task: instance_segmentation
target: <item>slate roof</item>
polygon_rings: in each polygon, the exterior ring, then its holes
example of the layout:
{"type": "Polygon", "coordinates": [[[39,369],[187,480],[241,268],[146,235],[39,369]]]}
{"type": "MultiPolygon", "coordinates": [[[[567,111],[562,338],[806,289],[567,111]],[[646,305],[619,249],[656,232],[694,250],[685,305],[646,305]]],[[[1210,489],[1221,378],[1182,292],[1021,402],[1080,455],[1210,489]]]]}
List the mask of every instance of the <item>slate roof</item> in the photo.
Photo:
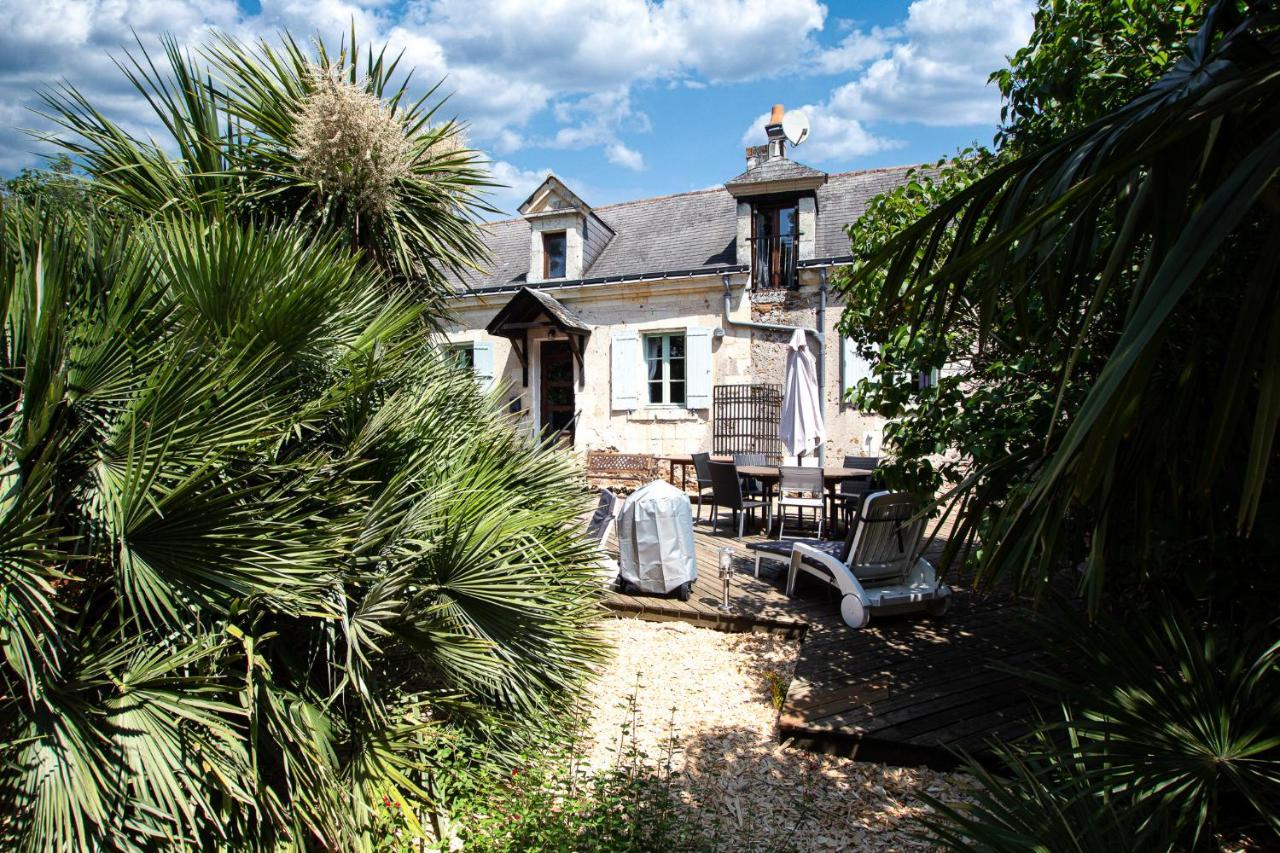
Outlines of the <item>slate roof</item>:
{"type": "Polygon", "coordinates": [[[784,157],[775,157],[757,165],[726,182],[726,187],[749,186],[747,185],[799,179],[820,179],[826,177],[825,173],[784,157]]]}
{"type": "MultiPolygon", "coordinates": [[[[544,312],[563,330],[570,333],[590,334],[591,328],[548,293],[528,287],[522,287],[495,316],[488,325],[486,330],[490,333],[510,337],[512,333],[505,329],[506,323],[527,323],[544,312]]],[[[523,338],[526,332],[522,329],[516,334],[523,338]]]]}
{"type": "MultiPolygon", "coordinates": [[[[736,201],[725,188],[717,188],[595,207],[592,211],[616,233],[583,274],[582,281],[639,279],[695,271],[736,270],[736,201]]],[[[816,190],[818,212],[815,260],[849,260],[849,245],[842,228],[860,216],[870,199],[901,184],[912,165],[829,175],[827,182],[816,190]]],[[[515,290],[526,283],[530,257],[530,225],[522,218],[488,223],[482,226],[492,259],[487,273],[472,273],[457,283],[462,290],[515,290]]],[[[554,287],[572,283],[556,279],[533,287],[554,287]]]]}

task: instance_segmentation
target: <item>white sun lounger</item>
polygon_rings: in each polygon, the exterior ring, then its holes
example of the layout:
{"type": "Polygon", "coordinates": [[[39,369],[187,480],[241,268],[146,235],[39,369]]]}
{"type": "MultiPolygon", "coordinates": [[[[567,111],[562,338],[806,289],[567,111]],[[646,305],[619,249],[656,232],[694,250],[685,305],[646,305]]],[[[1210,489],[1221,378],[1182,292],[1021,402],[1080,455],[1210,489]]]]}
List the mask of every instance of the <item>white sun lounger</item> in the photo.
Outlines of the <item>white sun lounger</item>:
{"type": "Polygon", "coordinates": [[[799,542],[792,548],[785,593],[792,595],[798,571],[804,571],[838,588],[842,594],[840,607],[842,618],[852,628],[863,628],[869,623],[872,612],[885,613],[924,611],[940,616],[950,608],[951,587],[938,581],[934,567],[919,554],[926,520],[914,517],[916,507],[909,494],[881,491],[868,494],[864,501],[852,543],[843,561],[811,545],[799,542]]]}

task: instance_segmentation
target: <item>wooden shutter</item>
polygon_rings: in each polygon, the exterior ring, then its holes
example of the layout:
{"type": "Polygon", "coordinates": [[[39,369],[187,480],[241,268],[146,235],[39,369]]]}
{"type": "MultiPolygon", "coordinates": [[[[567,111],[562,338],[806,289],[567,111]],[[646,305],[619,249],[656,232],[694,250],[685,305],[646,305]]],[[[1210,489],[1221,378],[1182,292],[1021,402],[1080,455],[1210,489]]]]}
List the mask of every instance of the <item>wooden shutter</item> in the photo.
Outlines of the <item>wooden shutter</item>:
{"type": "Polygon", "coordinates": [[[850,390],[856,387],[861,379],[871,377],[871,363],[859,355],[855,342],[849,338],[843,338],[841,350],[842,401],[847,400],[847,396],[850,390]]]}
{"type": "Polygon", "coordinates": [[[625,331],[613,333],[611,340],[611,409],[615,411],[630,411],[640,408],[642,385],[641,377],[643,366],[640,337],[636,332],[625,331]]]}
{"type": "Polygon", "coordinates": [[[473,346],[473,368],[478,382],[485,391],[490,390],[496,383],[493,349],[492,343],[487,341],[476,341],[473,346]]]}
{"type": "Polygon", "coordinates": [[[686,330],[686,409],[711,409],[712,391],[712,330],[705,328],[691,327],[686,330]]]}

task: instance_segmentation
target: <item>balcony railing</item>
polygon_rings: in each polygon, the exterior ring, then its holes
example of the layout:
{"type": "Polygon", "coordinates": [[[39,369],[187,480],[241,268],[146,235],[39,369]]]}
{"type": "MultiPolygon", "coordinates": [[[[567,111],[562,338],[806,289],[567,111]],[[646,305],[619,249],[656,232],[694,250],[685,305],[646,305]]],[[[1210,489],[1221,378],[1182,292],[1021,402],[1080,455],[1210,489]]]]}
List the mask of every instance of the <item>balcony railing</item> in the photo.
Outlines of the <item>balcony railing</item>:
{"type": "Polygon", "coordinates": [[[753,289],[758,291],[781,290],[787,289],[794,290],[798,288],[797,263],[798,235],[787,235],[752,238],[752,262],[751,269],[753,289]]]}

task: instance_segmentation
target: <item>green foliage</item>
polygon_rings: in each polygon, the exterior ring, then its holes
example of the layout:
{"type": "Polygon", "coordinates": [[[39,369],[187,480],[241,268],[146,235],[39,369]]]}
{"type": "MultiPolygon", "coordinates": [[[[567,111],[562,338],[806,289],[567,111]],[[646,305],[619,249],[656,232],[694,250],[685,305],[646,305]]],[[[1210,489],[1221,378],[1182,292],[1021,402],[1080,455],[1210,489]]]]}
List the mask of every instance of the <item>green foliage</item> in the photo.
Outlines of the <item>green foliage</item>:
{"type": "MultiPolygon", "coordinates": [[[[924,335],[968,327],[977,329],[976,353],[1009,356],[1014,341],[1056,374],[1051,417],[1007,456],[973,472],[962,488],[962,534],[989,530],[981,567],[1010,574],[1033,589],[1088,543],[1086,583],[1096,606],[1108,577],[1202,581],[1205,536],[1216,537],[1219,559],[1242,559],[1260,544],[1244,539],[1263,507],[1276,423],[1273,354],[1279,306],[1268,283],[1275,268],[1274,213],[1274,73],[1280,61],[1274,30],[1262,18],[1237,27],[1232,7],[1219,5],[1185,59],[1131,104],[1041,152],[1003,163],[938,206],[886,244],[851,277],[852,288],[884,274],[873,312],[924,335]]],[[[1217,582],[1253,582],[1234,572],[1217,582]]]]}
{"type": "Polygon", "coordinates": [[[983,784],[973,805],[960,806],[931,802],[938,816],[927,821],[936,838],[956,850],[1111,850],[1121,836],[1132,850],[1194,849],[1213,840],[1216,832],[1257,837],[1280,829],[1280,741],[1274,722],[1280,717],[1279,644],[1273,643],[1274,627],[1244,635],[1233,627],[1199,627],[1165,601],[1157,613],[1126,623],[1107,620],[1089,623],[1073,613],[1037,623],[1058,663],[1038,679],[1063,700],[1063,718],[1015,747],[996,747],[1010,774],[997,776],[971,761],[968,768],[983,784]]]}
{"type": "Polygon", "coordinates": [[[315,237],[293,230],[158,216],[138,226],[33,212],[15,203],[0,212],[0,396],[0,571],[5,579],[0,611],[3,842],[8,848],[35,849],[312,845],[346,849],[372,848],[375,803],[395,802],[416,826],[462,763],[448,750],[478,738],[503,749],[518,741],[527,719],[550,714],[572,696],[601,648],[592,628],[597,599],[593,553],[574,531],[583,501],[572,462],[521,437],[496,415],[469,373],[449,366],[422,342],[418,307],[347,251],[338,237],[315,237]]]}
{"type": "Polygon", "coordinates": [[[1003,97],[1002,126],[996,141],[1001,148],[1028,152],[1051,143],[1125,105],[1177,62],[1201,21],[1207,4],[1200,0],[1039,0],[1033,33],[1028,44],[1010,57],[1009,67],[992,73],[991,80],[999,86],[1003,97]]]}
{"type": "Polygon", "coordinates": [[[488,777],[488,784],[478,785],[454,803],[453,820],[465,849],[501,853],[530,850],[547,851],[642,851],[665,850],[695,851],[709,848],[702,822],[690,819],[689,811],[681,808],[673,784],[672,760],[677,743],[669,737],[656,763],[639,748],[636,729],[637,693],[631,693],[624,702],[629,714],[619,733],[622,749],[614,766],[592,774],[582,764],[578,745],[584,736],[580,729],[567,731],[567,737],[542,744],[540,749],[526,751],[524,760],[504,774],[488,777]]]}
{"type": "Polygon", "coordinates": [[[84,181],[74,174],[74,165],[70,157],[63,153],[52,157],[45,169],[24,168],[16,176],[5,181],[0,192],[0,198],[18,201],[47,208],[70,209],[83,209],[86,205],[86,189],[84,181]]]}
{"type": "Polygon", "coordinates": [[[286,34],[279,48],[262,41],[252,46],[222,34],[193,58],[168,39],[161,64],[140,48],[121,65],[132,87],[144,97],[171,137],[167,142],[141,141],[110,120],[70,84],[42,95],[47,114],[61,132],[45,137],[76,158],[93,177],[94,194],[144,217],[179,210],[205,215],[231,215],[243,221],[287,221],[342,240],[347,247],[361,252],[393,279],[407,283],[438,314],[447,274],[481,262],[485,249],[473,221],[473,210],[486,209],[480,194],[491,185],[477,152],[466,147],[461,124],[438,117],[442,103],[434,87],[418,100],[409,97],[410,74],[398,73],[399,61],[382,51],[360,50],[353,29],[350,44],[333,53],[318,39],[309,53],[286,34]],[[381,113],[380,134],[403,137],[404,158],[380,186],[375,206],[359,191],[369,183],[360,147],[342,146],[340,139],[368,132],[368,127],[334,128],[334,156],[349,156],[350,164],[328,163],[324,175],[345,169],[363,179],[345,182],[319,179],[302,154],[307,148],[300,134],[314,130],[312,98],[336,82],[344,93],[367,97],[370,108],[359,114],[381,113]]]}

